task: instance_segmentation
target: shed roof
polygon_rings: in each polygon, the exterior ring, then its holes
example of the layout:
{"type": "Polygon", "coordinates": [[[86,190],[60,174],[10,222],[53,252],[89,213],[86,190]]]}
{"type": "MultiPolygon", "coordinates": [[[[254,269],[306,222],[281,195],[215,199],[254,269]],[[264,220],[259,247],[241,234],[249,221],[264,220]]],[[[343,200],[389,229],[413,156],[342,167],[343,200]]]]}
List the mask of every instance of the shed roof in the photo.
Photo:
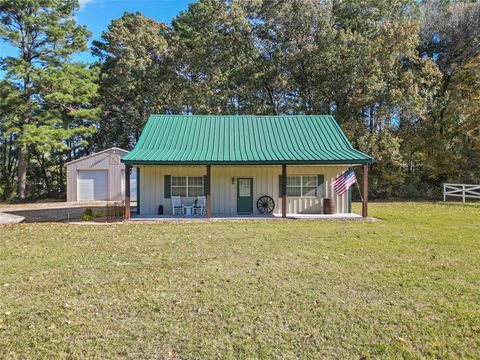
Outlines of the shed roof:
{"type": "Polygon", "coordinates": [[[371,157],[353,148],[345,135],[333,117],[321,115],[267,116],[223,116],[201,115],[151,115],[134,149],[121,160],[129,165],[153,164],[283,164],[363,164],[372,162],[371,157]]]}
{"type": "Polygon", "coordinates": [[[81,158],[76,159],[69,162],[65,163],[66,166],[73,165],[71,164],[77,163],[96,156],[103,154],[107,152],[111,152],[115,153],[116,152],[120,152],[125,154],[129,152],[128,151],[117,147],[112,147],[83,157],[81,158]]]}

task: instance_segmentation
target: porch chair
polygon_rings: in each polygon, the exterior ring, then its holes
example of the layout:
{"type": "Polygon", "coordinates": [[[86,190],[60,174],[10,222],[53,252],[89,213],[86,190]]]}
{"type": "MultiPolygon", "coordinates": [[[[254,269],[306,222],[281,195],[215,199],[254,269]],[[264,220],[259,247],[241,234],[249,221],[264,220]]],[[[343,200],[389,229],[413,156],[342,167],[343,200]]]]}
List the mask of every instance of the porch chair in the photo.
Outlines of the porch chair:
{"type": "Polygon", "coordinates": [[[172,214],[175,215],[182,215],[184,214],[183,207],[180,196],[173,196],[171,197],[172,207],[172,214]]]}
{"type": "Polygon", "coordinates": [[[205,215],[205,209],[206,197],[204,196],[198,196],[197,199],[196,203],[194,204],[193,211],[193,215],[205,215]]]}

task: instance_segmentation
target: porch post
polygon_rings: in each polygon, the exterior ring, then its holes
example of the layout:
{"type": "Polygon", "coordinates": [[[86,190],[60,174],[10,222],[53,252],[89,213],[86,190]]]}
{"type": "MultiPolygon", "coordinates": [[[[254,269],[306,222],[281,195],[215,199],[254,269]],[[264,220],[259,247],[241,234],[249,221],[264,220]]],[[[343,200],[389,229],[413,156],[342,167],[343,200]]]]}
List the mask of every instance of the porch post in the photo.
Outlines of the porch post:
{"type": "Polygon", "coordinates": [[[282,194],[282,218],[286,218],[287,210],[287,197],[286,193],[287,187],[286,188],[287,180],[286,164],[282,164],[282,178],[281,176],[282,182],[281,186],[282,194]]]}
{"type": "Polygon", "coordinates": [[[137,212],[136,210],[137,215],[140,215],[140,167],[137,167],[136,170],[136,187],[137,185],[136,192],[136,204],[137,204],[136,208],[137,212]]]}
{"type": "Polygon", "coordinates": [[[125,169],[125,198],[124,219],[129,221],[130,217],[130,180],[131,166],[126,164],[125,169]]]}
{"type": "Polygon", "coordinates": [[[363,165],[363,192],[362,190],[363,195],[362,212],[362,216],[367,218],[368,214],[368,165],[364,164],[366,165],[363,165]]]}
{"type": "Polygon", "coordinates": [[[211,218],[211,165],[207,165],[206,168],[206,216],[208,219],[211,218]]]}

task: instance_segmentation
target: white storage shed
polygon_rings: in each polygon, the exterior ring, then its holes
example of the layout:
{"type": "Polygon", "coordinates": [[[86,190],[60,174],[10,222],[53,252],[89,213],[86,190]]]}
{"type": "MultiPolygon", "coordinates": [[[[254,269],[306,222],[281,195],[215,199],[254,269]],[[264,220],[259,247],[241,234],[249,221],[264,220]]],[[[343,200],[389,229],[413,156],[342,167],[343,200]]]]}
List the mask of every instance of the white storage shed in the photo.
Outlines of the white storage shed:
{"type": "MultiPolygon", "coordinates": [[[[66,164],[67,172],[67,202],[88,201],[124,201],[125,165],[119,160],[128,153],[128,151],[113,147],[94,154],[72,161],[66,164]]],[[[137,184],[136,168],[133,168],[130,176],[131,200],[136,202],[137,189],[136,182],[137,184]]]]}

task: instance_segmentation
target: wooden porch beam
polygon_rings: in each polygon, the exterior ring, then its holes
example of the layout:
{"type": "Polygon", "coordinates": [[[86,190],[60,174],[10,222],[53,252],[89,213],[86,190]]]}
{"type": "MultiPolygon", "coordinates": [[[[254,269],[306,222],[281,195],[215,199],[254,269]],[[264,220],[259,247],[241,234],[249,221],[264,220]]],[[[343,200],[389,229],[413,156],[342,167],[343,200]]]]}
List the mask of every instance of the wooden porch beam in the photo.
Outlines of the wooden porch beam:
{"type": "Polygon", "coordinates": [[[282,182],[281,186],[282,194],[282,218],[286,218],[287,210],[287,197],[286,193],[287,188],[286,183],[287,185],[287,179],[286,164],[282,164],[282,177],[281,175],[282,182]]]}
{"type": "Polygon", "coordinates": [[[206,168],[206,216],[209,220],[211,217],[211,165],[207,165],[206,168]]]}
{"type": "Polygon", "coordinates": [[[137,167],[136,170],[136,186],[137,184],[136,192],[137,190],[136,197],[136,211],[137,215],[140,215],[140,175],[141,177],[140,171],[140,167],[137,167]]]}
{"type": "Polygon", "coordinates": [[[363,189],[362,193],[363,193],[362,213],[362,217],[368,217],[368,165],[363,165],[363,189]]]}
{"type": "Polygon", "coordinates": [[[125,169],[125,199],[124,218],[125,220],[129,220],[131,216],[130,209],[130,182],[131,166],[126,164],[125,169]]]}

